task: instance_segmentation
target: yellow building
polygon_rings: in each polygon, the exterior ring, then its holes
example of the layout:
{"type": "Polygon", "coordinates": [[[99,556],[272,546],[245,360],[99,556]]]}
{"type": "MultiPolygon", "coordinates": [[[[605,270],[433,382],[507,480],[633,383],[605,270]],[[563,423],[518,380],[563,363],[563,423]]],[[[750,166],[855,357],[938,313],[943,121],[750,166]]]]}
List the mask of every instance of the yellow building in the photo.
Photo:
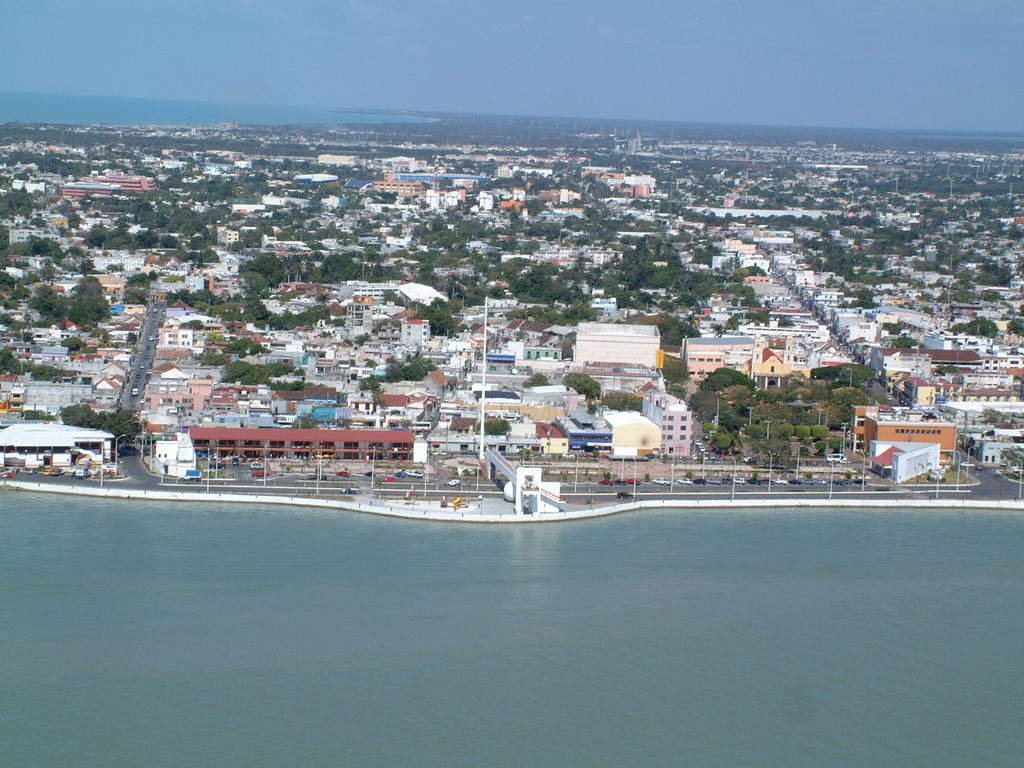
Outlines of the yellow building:
{"type": "Polygon", "coordinates": [[[783,379],[793,374],[794,370],[792,363],[788,359],[784,350],[778,350],[769,347],[756,350],[751,359],[750,370],[750,376],[760,387],[779,386],[783,379]]]}
{"type": "Polygon", "coordinates": [[[646,417],[638,413],[630,411],[605,411],[603,417],[612,429],[612,455],[617,457],[644,456],[660,451],[662,437],[661,428],[646,417]]]}

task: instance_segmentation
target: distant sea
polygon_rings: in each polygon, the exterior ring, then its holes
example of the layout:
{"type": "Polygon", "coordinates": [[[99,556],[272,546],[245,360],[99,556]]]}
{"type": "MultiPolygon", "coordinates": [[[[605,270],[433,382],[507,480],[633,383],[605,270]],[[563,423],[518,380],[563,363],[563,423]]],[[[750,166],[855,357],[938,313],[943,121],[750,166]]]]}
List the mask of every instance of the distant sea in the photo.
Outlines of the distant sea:
{"type": "Polygon", "coordinates": [[[11,92],[0,91],[0,122],[43,123],[74,125],[102,124],[111,125],[141,125],[196,126],[235,123],[252,125],[345,124],[386,124],[427,122],[429,118],[397,112],[359,112],[336,109],[241,103],[225,103],[134,98],[11,92]]]}
{"type": "Polygon", "coordinates": [[[0,493],[0,765],[24,768],[176,768],[180,766],[337,768],[524,766],[798,768],[1020,768],[1023,764],[1024,517],[1011,513],[894,510],[660,511],[567,524],[450,525],[281,508],[108,501],[5,492],[0,493]]]}

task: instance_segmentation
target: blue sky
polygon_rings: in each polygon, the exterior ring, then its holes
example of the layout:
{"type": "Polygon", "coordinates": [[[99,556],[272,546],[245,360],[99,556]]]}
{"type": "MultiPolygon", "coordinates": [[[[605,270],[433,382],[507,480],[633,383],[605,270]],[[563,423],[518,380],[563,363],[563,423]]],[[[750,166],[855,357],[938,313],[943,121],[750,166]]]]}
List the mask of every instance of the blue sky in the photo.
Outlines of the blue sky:
{"type": "Polygon", "coordinates": [[[1024,131],[1024,2],[1007,0],[721,0],[710,2],[639,0],[468,0],[36,0],[5,4],[0,89],[252,103],[798,125],[1024,131]]]}

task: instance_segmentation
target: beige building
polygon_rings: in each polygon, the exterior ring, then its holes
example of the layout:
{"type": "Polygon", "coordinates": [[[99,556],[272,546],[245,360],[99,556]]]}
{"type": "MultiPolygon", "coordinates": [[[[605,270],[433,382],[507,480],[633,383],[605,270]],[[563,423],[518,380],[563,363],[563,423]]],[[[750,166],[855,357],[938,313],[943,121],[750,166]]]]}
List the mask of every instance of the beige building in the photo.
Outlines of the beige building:
{"type": "Polygon", "coordinates": [[[612,457],[644,456],[657,452],[661,449],[662,435],[661,428],[640,413],[629,411],[605,411],[603,417],[612,429],[612,457]]]}
{"type": "Polygon", "coordinates": [[[574,360],[575,364],[612,363],[622,363],[638,365],[657,369],[660,345],[660,335],[657,327],[650,325],[638,325],[584,322],[578,325],[574,360]]]}

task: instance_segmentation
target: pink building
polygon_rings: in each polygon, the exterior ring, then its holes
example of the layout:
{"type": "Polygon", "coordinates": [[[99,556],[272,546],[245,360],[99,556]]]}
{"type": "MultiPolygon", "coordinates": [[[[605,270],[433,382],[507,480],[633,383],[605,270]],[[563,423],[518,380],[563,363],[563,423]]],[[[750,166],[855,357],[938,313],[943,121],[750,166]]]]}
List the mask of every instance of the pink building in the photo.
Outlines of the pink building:
{"type": "Polygon", "coordinates": [[[663,454],[688,458],[692,453],[692,448],[694,437],[694,423],[693,414],[684,401],[665,392],[649,391],[645,397],[643,405],[643,414],[652,422],[661,428],[662,440],[661,450],[663,454]]]}
{"type": "Polygon", "coordinates": [[[129,175],[118,173],[108,174],[110,175],[92,177],[88,180],[98,183],[118,185],[122,190],[140,192],[157,190],[157,183],[153,178],[139,175],[129,175]]]}
{"type": "Polygon", "coordinates": [[[683,358],[690,376],[699,382],[719,368],[727,367],[742,371],[746,373],[749,369],[755,341],[752,337],[732,336],[734,337],[709,337],[691,338],[684,340],[683,358]]]}

